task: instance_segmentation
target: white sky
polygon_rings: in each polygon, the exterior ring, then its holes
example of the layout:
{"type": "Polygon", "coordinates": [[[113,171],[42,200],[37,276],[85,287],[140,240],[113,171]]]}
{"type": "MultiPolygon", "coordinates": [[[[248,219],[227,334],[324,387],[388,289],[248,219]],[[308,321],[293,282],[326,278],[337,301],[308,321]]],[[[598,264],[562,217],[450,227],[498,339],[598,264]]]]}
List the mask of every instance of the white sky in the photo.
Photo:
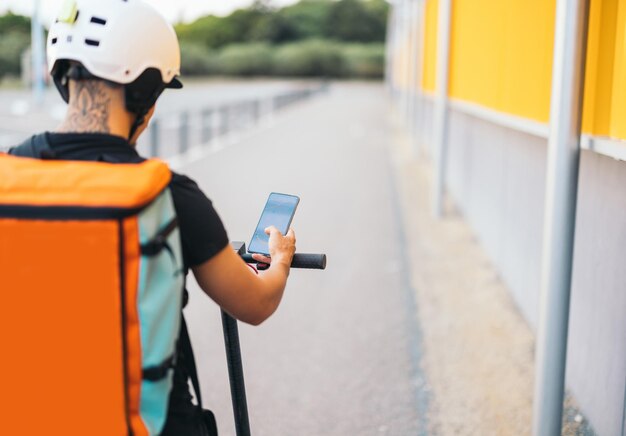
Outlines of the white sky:
{"type": "MultiPolygon", "coordinates": [[[[248,6],[252,4],[254,0],[147,0],[153,4],[173,23],[180,21],[191,21],[197,17],[210,14],[219,15],[226,15],[235,9],[248,6]]],[[[34,6],[36,0],[0,0],[0,14],[4,14],[8,9],[17,14],[28,15],[32,15],[34,6]]],[[[64,0],[39,0],[43,21],[47,28],[55,17],[64,0]]],[[[276,6],[282,6],[295,3],[298,0],[272,0],[272,4],[276,6]]]]}

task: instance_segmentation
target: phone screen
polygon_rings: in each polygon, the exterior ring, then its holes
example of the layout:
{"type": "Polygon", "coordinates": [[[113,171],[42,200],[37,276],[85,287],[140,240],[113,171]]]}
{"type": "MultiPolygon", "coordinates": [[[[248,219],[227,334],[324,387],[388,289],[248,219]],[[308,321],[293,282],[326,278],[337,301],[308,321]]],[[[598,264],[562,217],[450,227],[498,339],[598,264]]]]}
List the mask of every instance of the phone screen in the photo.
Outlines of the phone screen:
{"type": "Polygon", "coordinates": [[[264,230],[270,226],[274,226],[284,235],[288,231],[296,209],[299,202],[299,197],[291,195],[275,193],[271,193],[266,204],[252,238],[248,251],[251,253],[257,253],[269,255],[268,243],[269,237],[264,230]]]}

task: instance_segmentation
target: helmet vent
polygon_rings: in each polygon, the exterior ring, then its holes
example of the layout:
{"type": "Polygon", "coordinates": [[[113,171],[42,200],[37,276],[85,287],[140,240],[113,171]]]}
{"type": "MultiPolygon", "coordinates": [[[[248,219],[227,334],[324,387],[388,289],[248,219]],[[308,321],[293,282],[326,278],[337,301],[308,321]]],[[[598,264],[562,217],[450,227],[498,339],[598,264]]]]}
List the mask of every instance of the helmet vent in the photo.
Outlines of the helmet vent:
{"type": "Polygon", "coordinates": [[[91,39],[85,39],[85,44],[91,46],[97,47],[100,45],[100,41],[95,40],[91,39]]]}
{"type": "Polygon", "coordinates": [[[102,25],[106,25],[107,21],[104,19],[97,17],[96,18],[95,16],[91,18],[90,22],[95,24],[102,25]]]}
{"type": "Polygon", "coordinates": [[[58,38],[57,37],[54,37],[53,39],[52,37],[51,44],[54,45],[58,42],[58,38]]]}

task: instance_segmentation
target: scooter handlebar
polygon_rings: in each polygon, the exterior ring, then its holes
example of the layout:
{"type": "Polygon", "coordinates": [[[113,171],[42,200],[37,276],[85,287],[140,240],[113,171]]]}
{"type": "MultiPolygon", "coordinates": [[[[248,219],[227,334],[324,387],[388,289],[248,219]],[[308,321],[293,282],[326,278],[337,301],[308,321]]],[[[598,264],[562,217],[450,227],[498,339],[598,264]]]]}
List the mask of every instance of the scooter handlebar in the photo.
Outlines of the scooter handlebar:
{"type": "MultiPolygon", "coordinates": [[[[312,269],[323,270],[326,268],[327,258],[326,254],[314,254],[296,253],[293,258],[291,265],[291,268],[306,269],[312,269]]],[[[251,256],[253,255],[247,253],[242,255],[242,259],[247,263],[259,263],[251,256]]]]}

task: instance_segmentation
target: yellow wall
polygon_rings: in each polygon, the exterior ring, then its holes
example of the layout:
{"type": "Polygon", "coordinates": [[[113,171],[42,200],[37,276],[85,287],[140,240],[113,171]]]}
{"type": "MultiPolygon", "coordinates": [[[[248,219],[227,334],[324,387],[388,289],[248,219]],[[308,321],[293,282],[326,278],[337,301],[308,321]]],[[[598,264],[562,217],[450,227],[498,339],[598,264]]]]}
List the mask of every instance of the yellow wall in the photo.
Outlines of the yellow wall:
{"type": "Polygon", "coordinates": [[[555,14],[555,2],[544,0],[453,0],[450,63],[450,96],[457,99],[473,102],[502,112],[543,122],[548,122],[550,107],[550,90],[555,14]]]}
{"type": "Polygon", "coordinates": [[[422,78],[422,90],[429,92],[434,92],[436,84],[437,33],[438,23],[438,0],[426,0],[425,6],[424,33],[424,41],[423,45],[424,53],[423,71],[422,78]]]}
{"type": "Polygon", "coordinates": [[[618,7],[618,0],[592,0],[590,5],[585,87],[584,99],[583,132],[606,136],[611,135],[611,115],[612,109],[613,75],[615,66],[617,17],[618,7]]]}
{"type": "MultiPolygon", "coordinates": [[[[609,135],[615,138],[626,139],[626,40],[626,1],[623,0],[618,2],[617,13],[617,20],[615,32],[614,62],[613,69],[610,114],[601,114],[608,118],[609,128],[609,135]]],[[[610,46],[605,48],[610,50],[610,46]]]]}
{"type": "MultiPolygon", "coordinates": [[[[556,0],[452,0],[449,95],[453,98],[478,104],[497,111],[545,123],[549,122],[554,31],[556,0]]],[[[584,99],[583,133],[626,140],[626,0],[590,0],[589,28],[584,99]]],[[[434,92],[436,88],[437,38],[438,0],[426,0],[425,6],[422,89],[427,92],[434,92]]],[[[406,86],[406,63],[409,46],[402,48],[403,55],[397,57],[398,85],[406,86]]]]}

